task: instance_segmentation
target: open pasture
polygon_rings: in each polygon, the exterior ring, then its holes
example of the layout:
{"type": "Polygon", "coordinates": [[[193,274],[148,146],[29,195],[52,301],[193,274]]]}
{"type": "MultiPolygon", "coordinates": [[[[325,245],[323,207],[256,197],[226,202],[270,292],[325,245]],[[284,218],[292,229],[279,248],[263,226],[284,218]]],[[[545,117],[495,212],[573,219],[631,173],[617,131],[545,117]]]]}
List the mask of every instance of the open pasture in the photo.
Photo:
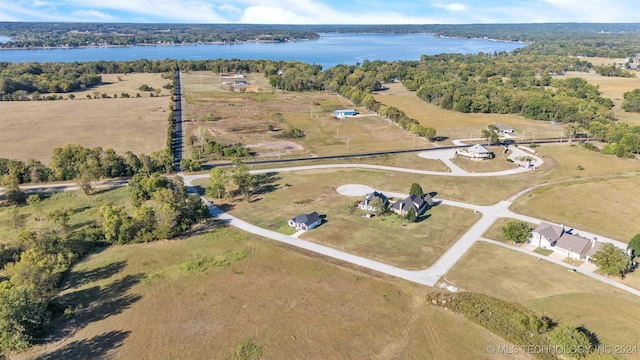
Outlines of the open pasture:
{"type": "MultiPolygon", "coordinates": [[[[415,93],[408,90],[400,83],[388,84],[389,89],[374,95],[375,99],[383,104],[393,106],[403,111],[410,117],[415,119],[425,126],[436,127],[438,136],[446,136],[449,140],[456,139],[481,138],[481,130],[488,125],[494,123],[510,126],[516,131],[511,135],[519,140],[528,140],[544,138],[559,138],[563,132],[563,127],[555,126],[548,122],[529,120],[520,116],[499,114],[482,114],[462,113],[443,109],[438,106],[425,102],[418,98],[415,93]]],[[[447,140],[446,144],[451,143],[447,140]]]]}
{"type": "MultiPolygon", "coordinates": [[[[637,345],[640,341],[640,336],[637,331],[640,320],[640,314],[637,310],[637,297],[577,273],[568,272],[566,268],[544,261],[538,261],[535,257],[486,243],[476,243],[462,258],[445,277],[463,290],[485,293],[509,301],[515,301],[564,325],[578,326],[582,325],[596,334],[602,344],[615,345],[637,345]]],[[[636,353],[627,358],[638,358],[636,353]]]]}
{"type": "MultiPolygon", "coordinates": [[[[137,154],[154,152],[166,145],[167,121],[170,96],[134,98],[136,86],[145,83],[153,87],[155,83],[147,80],[158,78],[156,82],[160,85],[169,81],[160,78],[160,74],[129,74],[121,75],[125,80],[104,85],[85,91],[85,93],[104,92],[111,96],[116,92],[119,98],[97,99],[88,99],[81,93],[76,93],[75,100],[12,102],[3,102],[0,120],[0,157],[21,159],[26,161],[31,158],[47,163],[51,160],[53,149],[71,143],[78,144],[91,148],[95,147],[112,148],[119,153],[131,151],[137,154]],[[120,92],[130,92],[131,98],[120,98],[120,92]]],[[[102,79],[108,79],[117,75],[104,75],[102,79]]]]}
{"type": "MultiPolygon", "coordinates": [[[[487,345],[504,344],[503,340],[475,324],[426,302],[429,289],[395,279],[350,269],[278,244],[222,227],[210,233],[180,240],[112,247],[93,255],[74,267],[65,283],[62,299],[76,309],[74,317],[58,329],[59,339],[36,347],[27,353],[18,355],[16,359],[102,358],[129,359],[142,358],[231,359],[241,345],[251,344],[259,350],[263,359],[353,359],[372,358],[385,359],[408,358],[468,359],[485,357],[487,345]],[[243,253],[245,258],[232,260],[227,265],[217,266],[213,259],[223,258],[231,253],[243,253]],[[206,259],[198,264],[194,259],[206,259]]],[[[525,359],[522,355],[503,355],[502,359],[525,359]]]]}
{"type": "MultiPolygon", "coordinates": [[[[414,136],[388,121],[366,112],[354,117],[338,120],[333,115],[333,110],[341,108],[353,108],[351,104],[340,96],[321,92],[292,93],[272,90],[268,84],[263,84],[254,91],[230,91],[229,86],[219,85],[225,80],[209,74],[199,75],[194,73],[184,77],[183,86],[186,102],[184,109],[185,119],[190,120],[185,126],[185,136],[190,137],[198,127],[206,129],[209,135],[219,141],[226,144],[239,143],[249,146],[261,156],[279,156],[312,154],[327,155],[425,147],[431,146],[426,140],[414,136]],[[306,134],[303,138],[281,139],[281,135],[285,130],[294,128],[300,129],[306,134]],[[287,148],[278,147],[276,143],[282,140],[288,140],[303,147],[303,149],[287,148]],[[214,117],[216,121],[197,121],[209,114],[214,117]]],[[[267,81],[261,74],[248,74],[245,79],[249,84],[267,81]]]]}

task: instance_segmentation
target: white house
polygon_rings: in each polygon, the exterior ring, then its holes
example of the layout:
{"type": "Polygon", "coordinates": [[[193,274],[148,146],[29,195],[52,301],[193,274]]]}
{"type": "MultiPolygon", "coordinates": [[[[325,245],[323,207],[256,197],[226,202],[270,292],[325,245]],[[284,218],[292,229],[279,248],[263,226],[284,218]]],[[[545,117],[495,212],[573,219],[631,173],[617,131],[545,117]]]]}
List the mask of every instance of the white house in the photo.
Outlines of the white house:
{"type": "Polygon", "coordinates": [[[322,220],[318,213],[315,211],[309,214],[301,214],[289,220],[288,223],[289,226],[294,228],[297,230],[304,230],[306,231],[311,229],[320,225],[322,220]]]}
{"type": "Polygon", "coordinates": [[[489,159],[493,157],[493,153],[488,150],[483,146],[479,144],[477,144],[470,147],[460,149],[456,151],[456,154],[474,160],[482,160],[489,159]]]}
{"type": "Polygon", "coordinates": [[[510,126],[503,125],[496,123],[492,124],[497,128],[498,132],[503,134],[512,133],[514,132],[513,128],[509,127],[510,126]]]}
{"type": "Polygon", "coordinates": [[[576,260],[583,260],[590,261],[592,256],[596,253],[602,244],[594,239],[590,240],[575,234],[567,232],[563,224],[559,226],[543,222],[532,231],[529,241],[532,244],[545,249],[548,249],[576,260]]]}
{"type": "Polygon", "coordinates": [[[375,197],[380,198],[380,199],[385,207],[389,204],[389,199],[383,194],[379,192],[375,191],[367,194],[362,202],[360,202],[359,207],[360,209],[370,211],[374,211],[378,210],[374,207],[370,205],[372,201],[375,197]]]}
{"type": "Polygon", "coordinates": [[[340,119],[353,116],[357,114],[357,111],[353,109],[337,109],[339,110],[334,110],[334,116],[340,119]]]}

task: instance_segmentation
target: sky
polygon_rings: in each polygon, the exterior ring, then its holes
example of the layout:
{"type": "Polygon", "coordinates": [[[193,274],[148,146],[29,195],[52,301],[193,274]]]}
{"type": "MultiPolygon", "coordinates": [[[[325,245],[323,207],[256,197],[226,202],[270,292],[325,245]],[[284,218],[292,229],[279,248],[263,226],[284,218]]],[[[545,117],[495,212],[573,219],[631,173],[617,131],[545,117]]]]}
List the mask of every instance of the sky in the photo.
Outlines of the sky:
{"type": "Polygon", "coordinates": [[[59,22],[122,22],[145,23],[238,23],[261,24],[451,24],[584,22],[601,23],[640,22],[640,8],[636,0],[464,0],[457,1],[437,0],[0,0],[0,21],[59,22]]]}

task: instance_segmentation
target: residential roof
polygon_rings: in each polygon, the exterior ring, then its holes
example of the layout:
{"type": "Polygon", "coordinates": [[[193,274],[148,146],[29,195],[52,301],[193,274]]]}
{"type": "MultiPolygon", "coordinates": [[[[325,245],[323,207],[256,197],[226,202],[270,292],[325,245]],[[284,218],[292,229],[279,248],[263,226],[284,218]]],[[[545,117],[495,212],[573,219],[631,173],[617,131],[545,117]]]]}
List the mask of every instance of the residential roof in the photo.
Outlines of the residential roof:
{"type": "Polygon", "coordinates": [[[585,257],[590,257],[594,255],[600,248],[602,245],[602,243],[597,241],[592,241],[590,245],[585,249],[585,253],[582,255],[585,257]]]}
{"type": "Polygon", "coordinates": [[[578,254],[582,254],[590,243],[590,240],[576,235],[569,234],[565,232],[555,243],[554,247],[564,250],[570,251],[578,254]]]}
{"type": "Polygon", "coordinates": [[[503,125],[496,123],[492,124],[497,128],[502,131],[508,130],[512,130],[513,129],[509,126],[503,125]]]}
{"type": "Polygon", "coordinates": [[[392,208],[401,211],[407,211],[411,208],[413,208],[417,216],[421,215],[421,211],[425,206],[427,204],[423,198],[413,195],[412,195],[404,199],[396,201],[392,206],[392,208]]]}
{"type": "Polygon", "coordinates": [[[475,144],[467,149],[468,152],[483,153],[489,153],[489,150],[488,150],[480,144],[475,144]]]}
{"type": "Polygon", "coordinates": [[[341,112],[351,112],[355,113],[357,111],[353,109],[337,109],[339,110],[334,110],[334,113],[341,112]]]}
{"type": "Polygon", "coordinates": [[[545,222],[543,222],[532,231],[541,235],[551,242],[559,238],[563,233],[563,228],[559,226],[550,224],[545,222]]]}
{"type": "Polygon", "coordinates": [[[386,203],[388,202],[388,198],[383,194],[379,192],[375,191],[374,192],[366,194],[365,201],[367,204],[372,201],[374,197],[378,197],[384,202],[382,203],[386,203]]]}
{"type": "Polygon", "coordinates": [[[300,214],[293,218],[294,223],[309,225],[314,223],[320,220],[320,217],[318,213],[314,211],[315,212],[313,212],[309,214],[300,214]]]}

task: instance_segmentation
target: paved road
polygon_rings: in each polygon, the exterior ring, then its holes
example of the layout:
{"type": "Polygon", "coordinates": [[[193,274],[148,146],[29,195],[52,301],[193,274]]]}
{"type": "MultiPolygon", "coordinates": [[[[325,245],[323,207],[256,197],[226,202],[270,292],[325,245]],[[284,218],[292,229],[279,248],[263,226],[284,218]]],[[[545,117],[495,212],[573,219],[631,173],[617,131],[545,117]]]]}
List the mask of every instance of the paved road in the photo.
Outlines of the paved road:
{"type": "Polygon", "coordinates": [[[174,117],[172,121],[171,150],[173,154],[174,160],[173,166],[176,171],[180,171],[180,162],[183,156],[183,135],[182,124],[183,120],[182,113],[181,88],[180,71],[179,69],[175,71],[174,104],[174,117]]]}

